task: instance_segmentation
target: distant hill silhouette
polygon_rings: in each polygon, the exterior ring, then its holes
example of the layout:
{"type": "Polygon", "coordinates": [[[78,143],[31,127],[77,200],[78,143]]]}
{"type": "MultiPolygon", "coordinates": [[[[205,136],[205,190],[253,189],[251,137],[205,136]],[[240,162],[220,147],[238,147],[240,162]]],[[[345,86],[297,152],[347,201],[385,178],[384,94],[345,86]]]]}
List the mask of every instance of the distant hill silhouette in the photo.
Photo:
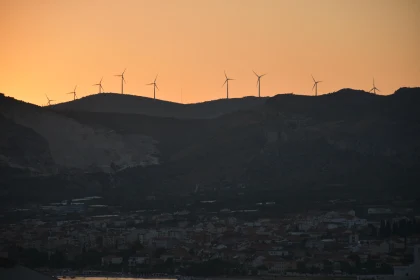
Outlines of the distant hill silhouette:
{"type": "MultiPolygon", "coordinates": [[[[70,152],[83,143],[79,138],[87,137],[90,144],[89,148],[105,154],[127,155],[144,148],[148,153],[139,153],[147,157],[156,157],[157,164],[149,164],[137,166],[120,155],[114,159],[119,159],[112,183],[100,171],[94,175],[84,175],[85,170],[93,170],[83,165],[73,171],[72,182],[78,182],[67,188],[66,196],[77,191],[79,195],[87,193],[88,187],[97,186],[96,193],[102,191],[111,198],[118,197],[126,202],[136,203],[138,198],[149,192],[161,192],[177,195],[190,192],[198,184],[206,189],[246,186],[250,190],[282,190],[283,195],[290,193],[327,196],[384,195],[388,193],[401,193],[418,194],[420,158],[420,88],[402,88],[388,96],[374,95],[363,91],[344,89],[318,97],[287,94],[281,94],[264,100],[249,98],[234,100],[223,100],[188,106],[128,96],[104,95],[91,96],[92,100],[107,100],[99,104],[115,101],[118,112],[95,112],[98,108],[81,110],[63,109],[65,104],[44,108],[34,108],[10,99],[0,109],[6,120],[1,123],[10,131],[9,136],[17,146],[26,144],[24,137],[45,139],[34,140],[34,148],[25,148],[29,158],[41,153],[49,154],[45,142],[49,144],[52,161],[61,166],[62,161],[51,147],[56,147],[56,138],[48,135],[53,133],[72,138],[76,145],[70,152]],[[147,110],[146,102],[155,106],[163,116],[154,116],[142,110],[147,110]],[[122,106],[132,99],[133,103],[138,102],[139,111],[133,112],[137,106],[129,107],[125,113],[122,106]],[[207,113],[199,115],[194,106],[209,106],[207,113]],[[106,131],[114,134],[114,140],[105,140],[106,131]],[[190,110],[188,114],[177,111],[178,106],[190,110]],[[325,186],[338,185],[345,187],[325,190],[325,186]],[[40,114],[45,117],[27,121],[40,114]],[[174,110],[165,115],[163,108],[174,110]],[[119,149],[118,153],[112,151],[112,145],[119,149]],[[133,136],[143,137],[143,141],[136,140],[133,136]],[[31,128],[38,136],[24,129],[31,128]],[[86,137],[84,131],[92,131],[86,137]],[[56,125],[50,126],[52,118],[56,125]],[[42,130],[37,123],[43,123],[42,130]],[[22,120],[22,114],[28,117],[22,120]],[[68,132],[67,127],[74,127],[68,132]]],[[[41,186],[49,186],[49,193],[54,195],[54,188],[64,182],[59,173],[48,179],[43,179],[41,186]]],[[[13,153],[5,153],[10,141],[1,148],[5,158],[14,158],[13,153]]],[[[80,104],[94,104],[86,98],[79,100],[80,104]]],[[[25,165],[25,157],[15,161],[25,165]]],[[[13,187],[19,184],[14,176],[13,187]]],[[[79,103],[67,103],[72,107],[79,103]]],[[[8,178],[6,173],[1,179],[8,178]]]]}
{"type": "Polygon", "coordinates": [[[139,114],[162,117],[189,118],[195,118],[199,119],[208,118],[214,118],[222,115],[240,110],[245,110],[260,106],[264,103],[267,98],[248,97],[228,99],[223,99],[192,104],[183,104],[132,95],[125,94],[105,93],[101,93],[81,98],[73,101],[52,105],[49,107],[58,111],[72,111],[95,112],[121,113],[130,114],[139,114]]]}

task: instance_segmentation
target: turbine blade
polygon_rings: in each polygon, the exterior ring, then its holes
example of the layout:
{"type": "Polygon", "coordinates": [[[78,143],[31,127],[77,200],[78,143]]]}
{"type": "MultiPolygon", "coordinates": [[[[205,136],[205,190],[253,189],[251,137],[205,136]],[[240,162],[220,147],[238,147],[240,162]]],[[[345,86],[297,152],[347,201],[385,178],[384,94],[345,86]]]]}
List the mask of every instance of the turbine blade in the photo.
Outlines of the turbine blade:
{"type": "Polygon", "coordinates": [[[314,82],[316,82],[313,76],[314,75],[311,75],[314,82]]]}
{"type": "Polygon", "coordinates": [[[262,75],[261,74],[260,78],[268,74],[266,73],[262,75]]]}
{"type": "Polygon", "coordinates": [[[377,87],[376,90],[380,92],[380,91],[377,87]]]}
{"type": "Polygon", "coordinates": [[[123,76],[126,70],[126,67],[122,73],[123,76]]]}
{"type": "Polygon", "coordinates": [[[313,90],[315,88],[316,84],[315,82],[312,89],[313,90]]]}
{"type": "Polygon", "coordinates": [[[319,83],[323,81],[321,81],[316,82],[319,83]]]}
{"type": "Polygon", "coordinates": [[[154,83],[148,83],[150,84],[145,84],[148,85],[154,85],[154,83]]]}
{"type": "Polygon", "coordinates": [[[155,84],[155,87],[159,90],[158,86],[155,84]]]}
{"type": "Polygon", "coordinates": [[[252,70],[254,74],[258,77],[259,77],[257,73],[256,72],[252,70]]]}
{"type": "Polygon", "coordinates": [[[157,74],[154,80],[155,84],[158,76],[158,74],[157,74]]]}
{"type": "Polygon", "coordinates": [[[227,79],[228,79],[226,72],[225,70],[224,72],[226,80],[227,79]]]}
{"type": "Polygon", "coordinates": [[[226,83],[227,83],[228,79],[226,79],[222,86],[223,88],[226,83]]]}
{"type": "Polygon", "coordinates": [[[76,85],[74,89],[74,91],[76,91],[77,85],[76,85]]]}

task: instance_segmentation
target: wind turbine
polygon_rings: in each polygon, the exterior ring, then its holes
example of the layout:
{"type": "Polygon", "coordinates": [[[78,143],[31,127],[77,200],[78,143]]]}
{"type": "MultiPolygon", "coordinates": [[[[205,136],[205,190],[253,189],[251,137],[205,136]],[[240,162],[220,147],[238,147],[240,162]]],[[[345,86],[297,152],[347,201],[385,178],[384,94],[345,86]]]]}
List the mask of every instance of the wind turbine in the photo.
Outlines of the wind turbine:
{"type": "Polygon", "coordinates": [[[373,79],[373,88],[368,92],[372,92],[372,90],[375,95],[376,93],[376,91],[380,91],[377,87],[376,89],[374,78],[373,79]]]}
{"type": "Polygon", "coordinates": [[[73,94],[74,100],[77,98],[76,91],[77,85],[76,85],[73,91],[66,94],[73,94]]]}
{"type": "Polygon", "coordinates": [[[52,101],[53,101],[55,100],[50,100],[46,94],[45,95],[47,99],[48,100],[47,105],[50,106],[52,101]]]}
{"type": "Polygon", "coordinates": [[[99,86],[99,92],[100,94],[102,89],[103,91],[102,81],[103,77],[102,77],[99,83],[92,85],[95,86],[99,86]]]}
{"type": "Polygon", "coordinates": [[[123,74],[118,75],[114,75],[120,77],[121,77],[121,94],[125,93],[123,91],[124,82],[125,84],[126,82],[124,78],[124,74],[126,70],[125,68],[123,72],[121,73],[123,74]]]}
{"type": "Polygon", "coordinates": [[[157,74],[154,80],[154,82],[153,82],[145,85],[153,85],[154,99],[156,99],[156,95],[155,93],[156,89],[160,90],[159,89],[157,86],[156,81],[158,76],[157,74]]]}
{"type": "Polygon", "coordinates": [[[229,99],[229,89],[228,84],[229,80],[233,80],[235,79],[228,78],[227,74],[225,73],[227,72],[224,72],[226,80],[225,81],[222,86],[223,87],[226,83],[227,95],[227,99],[229,99]]]}
{"type": "Polygon", "coordinates": [[[267,74],[259,75],[254,71],[253,72],[257,77],[258,94],[258,97],[260,97],[260,81],[261,77],[265,76],[267,74]]]}
{"type": "Polygon", "coordinates": [[[312,90],[315,88],[315,96],[317,96],[317,87],[318,83],[323,82],[321,81],[316,81],[313,76],[314,75],[311,75],[313,79],[314,83],[312,90]]]}

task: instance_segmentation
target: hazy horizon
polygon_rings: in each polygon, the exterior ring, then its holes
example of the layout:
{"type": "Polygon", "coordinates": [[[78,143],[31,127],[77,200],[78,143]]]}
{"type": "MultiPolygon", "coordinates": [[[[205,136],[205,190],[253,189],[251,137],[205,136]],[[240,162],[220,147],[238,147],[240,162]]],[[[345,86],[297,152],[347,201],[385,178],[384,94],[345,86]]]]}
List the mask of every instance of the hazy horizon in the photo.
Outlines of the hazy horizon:
{"type": "Polygon", "coordinates": [[[420,28],[420,2],[412,0],[397,1],[387,0],[360,1],[304,0],[289,1],[263,0],[195,1],[191,0],[169,1],[127,0],[123,1],[99,0],[82,1],[20,0],[5,0],[0,2],[0,33],[5,42],[0,57],[0,92],[24,101],[40,105],[46,104],[45,94],[58,102],[70,101],[73,97],[69,94],[77,84],[78,98],[98,92],[96,84],[103,77],[103,91],[119,93],[121,86],[120,77],[114,77],[126,68],[124,93],[153,98],[153,88],[147,85],[159,74],[157,81],[160,90],[156,92],[157,99],[181,103],[181,89],[183,103],[193,103],[225,98],[224,71],[234,80],[229,83],[229,94],[231,98],[257,95],[256,78],[252,70],[260,74],[268,73],[261,81],[261,97],[290,92],[312,94],[312,75],[321,82],[317,93],[322,94],[348,88],[371,90],[373,76],[381,94],[390,94],[399,88],[419,86],[420,39],[417,33],[420,28]]]}

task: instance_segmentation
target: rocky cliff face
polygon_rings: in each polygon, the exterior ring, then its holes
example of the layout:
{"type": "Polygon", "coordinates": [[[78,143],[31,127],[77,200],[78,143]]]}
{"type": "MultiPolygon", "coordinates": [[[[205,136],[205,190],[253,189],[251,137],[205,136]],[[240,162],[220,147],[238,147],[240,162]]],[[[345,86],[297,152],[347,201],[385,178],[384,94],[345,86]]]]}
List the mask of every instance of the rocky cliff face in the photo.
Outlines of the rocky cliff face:
{"type": "MultiPolygon", "coordinates": [[[[0,136],[3,144],[3,160],[13,164],[14,160],[9,153],[13,151],[26,150],[26,154],[38,157],[40,161],[38,165],[31,164],[31,167],[41,170],[51,167],[52,161],[56,169],[65,168],[63,169],[97,170],[108,171],[112,163],[120,167],[131,166],[145,166],[158,163],[158,159],[155,155],[157,151],[154,140],[147,136],[139,134],[130,134],[122,135],[108,129],[94,128],[80,123],[72,119],[45,108],[23,103],[3,96],[0,101],[0,110],[3,120],[1,129],[9,132],[0,136]],[[38,140],[31,141],[30,137],[38,140]]],[[[19,154],[15,154],[16,157],[23,159],[19,154]]]]}

